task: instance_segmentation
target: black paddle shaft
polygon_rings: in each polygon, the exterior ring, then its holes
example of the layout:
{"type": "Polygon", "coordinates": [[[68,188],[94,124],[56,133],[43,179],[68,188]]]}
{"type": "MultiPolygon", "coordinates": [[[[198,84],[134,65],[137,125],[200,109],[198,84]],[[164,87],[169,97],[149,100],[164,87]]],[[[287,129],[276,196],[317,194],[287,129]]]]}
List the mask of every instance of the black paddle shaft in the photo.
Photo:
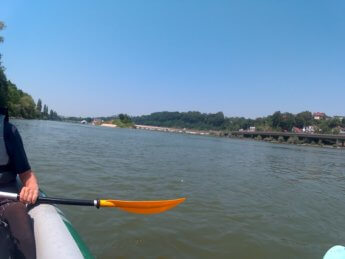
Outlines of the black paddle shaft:
{"type": "Polygon", "coordinates": [[[94,200],[84,200],[74,199],[56,198],[42,197],[38,197],[37,202],[41,204],[57,204],[70,205],[89,206],[97,206],[99,202],[97,200],[96,205],[94,200]]]}

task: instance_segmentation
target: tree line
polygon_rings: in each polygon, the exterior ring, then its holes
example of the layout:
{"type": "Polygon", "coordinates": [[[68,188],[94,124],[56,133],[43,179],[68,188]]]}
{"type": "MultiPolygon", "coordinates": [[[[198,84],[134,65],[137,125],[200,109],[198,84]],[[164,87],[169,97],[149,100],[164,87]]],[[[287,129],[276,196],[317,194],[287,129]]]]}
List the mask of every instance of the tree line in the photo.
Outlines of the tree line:
{"type": "MultiPolygon", "coordinates": [[[[0,55],[0,107],[4,107],[8,108],[9,116],[13,117],[29,119],[41,119],[60,120],[60,118],[56,112],[52,108],[49,112],[48,106],[46,104],[42,106],[42,102],[40,98],[36,104],[32,97],[27,93],[18,88],[15,84],[8,80],[5,74],[5,69],[2,64],[1,59],[1,53],[0,55]]],[[[5,27],[4,23],[0,21],[0,31],[4,29],[5,27]]],[[[0,36],[0,44],[4,40],[2,36],[0,36]]]]}
{"type": "Polygon", "coordinates": [[[313,126],[317,132],[324,133],[338,133],[340,128],[345,128],[345,118],[332,117],[326,117],[325,119],[315,120],[311,111],[306,111],[296,114],[286,112],[284,113],[278,111],[266,117],[261,117],[254,119],[250,119],[242,117],[225,117],[222,112],[212,113],[201,113],[196,111],[182,112],[166,112],[158,112],[147,115],[132,117],[132,120],[137,124],[157,126],[194,129],[201,130],[215,130],[230,131],[247,130],[251,127],[255,127],[259,131],[291,131],[295,127],[301,129],[309,126],[313,126]]]}
{"type": "Polygon", "coordinates": [[[157,112],[147,115],[132,117],[132,120],[137,124],[157,126],[168,127],[183,128],[187,128],[205,130],[222,130],[226,129],[226,119],[222,112],[211,114],[206,114],[194,111],[186,112],[169,112],[166,111],[162,112],[157,112]]]}
{"type": "Polygon", "coordinates": [[[88,123],[97,123],[95,124],[107,123],[116,125],[119,127],[127,128],[131,128],[134,127],[134,123],[129,115],[122,113],[119,114],[110,116],[93,118],[91,117],[64,117],[64,121],[77,122],[85,121],[88,123]]]}

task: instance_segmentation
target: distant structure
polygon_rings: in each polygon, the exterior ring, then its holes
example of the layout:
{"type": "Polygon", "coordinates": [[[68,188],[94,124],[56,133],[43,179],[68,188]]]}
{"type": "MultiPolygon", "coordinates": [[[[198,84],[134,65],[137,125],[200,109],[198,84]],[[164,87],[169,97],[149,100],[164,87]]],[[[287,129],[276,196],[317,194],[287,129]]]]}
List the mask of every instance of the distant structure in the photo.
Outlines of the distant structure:
{"type": "Polygon", "coordinates": [[[345,118],[345,116],[334,116],[333,118],[335,119],[342,120],[345,118]]]}
{"type": "Polygon", "coordinates": [[[293,133],[303,133],[304,132],[303,129],[301,129],[297,127],[293,127],[292,130],[293,133]]]}
{"type": "Polygon", "coordinates": [[[103,122],[103,120],[99,119],[95,119],[92,121],[92,125],[101,125],[103,122]]]}
{"type": "Polygon", "coordinates": [[[79,123],[83,124],[87,124],[87,121],[85,120],[83,120],[79,123]]]}
{"type": "Polygon", "coordinates": [[[303,127],[302,132],[305,133],[314,133],[316,130],[314,126],[306,126],[308,127],[303,127]]]}
{"type": "Polygon", "coordinates": [[[326,114],[321,112],[315,112],[314,114],[313,112],[313,117],[315,120],[319,120],[326,119],[326,114]]]}

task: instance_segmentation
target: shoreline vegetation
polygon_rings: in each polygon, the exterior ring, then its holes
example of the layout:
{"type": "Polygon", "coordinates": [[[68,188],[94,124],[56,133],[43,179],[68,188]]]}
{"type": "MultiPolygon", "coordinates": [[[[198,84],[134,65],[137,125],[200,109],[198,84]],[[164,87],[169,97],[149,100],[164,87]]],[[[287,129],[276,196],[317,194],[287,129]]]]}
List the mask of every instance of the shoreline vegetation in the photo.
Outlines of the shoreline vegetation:
{"type": "Polygon", "coordinates": [[[335,116],[331,117],[319,112],[314,113],[307,111],[296,114],[276,112],[270,116],[254,119],[248,119],[241,117],[225,117],[222,112],[206,114],[207,113],[193,112],[158,112],[147,115],[132,117],[125,114],[121,114],[108,117],[90,118],[68,118],[71,121],[116,128],[133,128],[146,130],[196,135],[226,137],[230,138],[249,139],[274,143],[303,145],[308,146],[326,147],[343,148],[345,139],[345,116],[335,116]]]}
{"type": "MultiPolygon", "coordinates": [[[[134,120],[139,125],[146,125],[159,126],[174,125],[175,130],[160,129],[161,131],[180,132],[188,133],[187,129],[193,134],[245,139],[250,139],[275,143],[303,145],[323,147],[344,147],[345,129],[344,131],[345,119],[343,116],[337,116],[331,117],[319,112],[314,113],[307,111],[296,114],[284,113],[277,111],[271,115],[253,120],[240,117],[225,117],[221,111],[215,114],[204,114],[197,112],[188,112],[184,113],[174,112],[168,112],[154,113],[147,116],[135,117],[134,120]]],[[[155,131],[155,128],[150,129],[155,131]]]]}
{"type": "Polygon", "coordinates": [[[201,113],[196,111],[182,112],[156,112],[149,115],[135,116],[130,116],[126,114],[122,114],[105,117],[98,117],[94,118],[90,117],[62,117],[62,120],[66,121],[87,123],[91,123],[95,125],[99,125],[103,123],[115,124],[119,127],[132,127],[135,125],[144,125],[156,127],[183,129],[212,132],[213,131],[222,132],[245,131],[280,132],[307,133],[324,134],[345,134],[345,116],[335,116],[331,117],[319,112],[314,113],[307,111],[296,114],[278,111],[269,116],[253,119],[241,117],[225,117],[222,112],[214,113],[201,113]]]}
{"type": "MultiPolygon", "coordinates": [[[[8,80],[5,74],[5,69],[3,66],[1,60],[2,56],[0,53],[0,107],[4,107],[8,108],[8,113],[10,117],[28,119],[58,120],[62,120],[54,110],[48,108],[46,104],[43,105],[41,99],[38,99],[37,103],[35,103],[32,97],[27,93],[18,88],[15,84],[8,80]]],[[[6,28],[4,22],[0,21],[0,31],[6,28]]],[[[5,40],[0,34],[0,44],[5,40]]]]}
{"type": "Polygon", "coordinates": [[[109,117],[104,117],[85,120],[82,122],[108,127],[134,128],[146,130],[207,136],[213,136],[244,139],[249,139],[274,143],[303,145],[308,146],[326,147],[343,148],[345,139],[345,118],[341,116],[330,117],[323,113],[312,113],[308,111],[300,113],[295,115],[290,113],[282,113],[278,111],[272,115],[262,118],[252,119],[240,118],[236,117],[226,118],[221,111],[214,114],[203,114],[199,112],[159,112],[141,116],[131,117],[125,114],[109,117]]]}
{"type": "Polygon", "coordinates": [[[143,125],[135,125],[137,129],[153,131],[167,132],[174,133],[182,133],[187,134],[204,136],[225,137],[235,139],[262,141],[271,143],[282,144],[291,144],[305,146],[321,147],[334,148],[345,148],[345,135],[340,134],[336,135],[332,134],[317,134],[299,133],[271,132],[240,131],[233,132],[215,131],[206,131],[171,128],[162,127],[143,125]]]}

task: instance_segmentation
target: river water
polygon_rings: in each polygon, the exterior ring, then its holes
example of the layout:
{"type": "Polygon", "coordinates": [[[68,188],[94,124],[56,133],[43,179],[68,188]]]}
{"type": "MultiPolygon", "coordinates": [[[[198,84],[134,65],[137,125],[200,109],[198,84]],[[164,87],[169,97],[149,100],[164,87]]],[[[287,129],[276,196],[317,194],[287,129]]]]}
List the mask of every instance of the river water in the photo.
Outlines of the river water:
{"type": "Polygon", "coordinates": [[[146,131],[130,129],[118,129],[58,122],[14,120],[22,136],[31,165],[39,177],[41,187],[51,196],[88,199],[105,198],[129,200],[187,198],[186,202],[167,212],[155,215],[135,215],[115,209],[101,209],[61,206],[65,214],[75,227],[96,258],[292,258],[321,258],[327,249],[336,244],[345,244],[345,150],[274,144],[243,140],[146,131]]]}

